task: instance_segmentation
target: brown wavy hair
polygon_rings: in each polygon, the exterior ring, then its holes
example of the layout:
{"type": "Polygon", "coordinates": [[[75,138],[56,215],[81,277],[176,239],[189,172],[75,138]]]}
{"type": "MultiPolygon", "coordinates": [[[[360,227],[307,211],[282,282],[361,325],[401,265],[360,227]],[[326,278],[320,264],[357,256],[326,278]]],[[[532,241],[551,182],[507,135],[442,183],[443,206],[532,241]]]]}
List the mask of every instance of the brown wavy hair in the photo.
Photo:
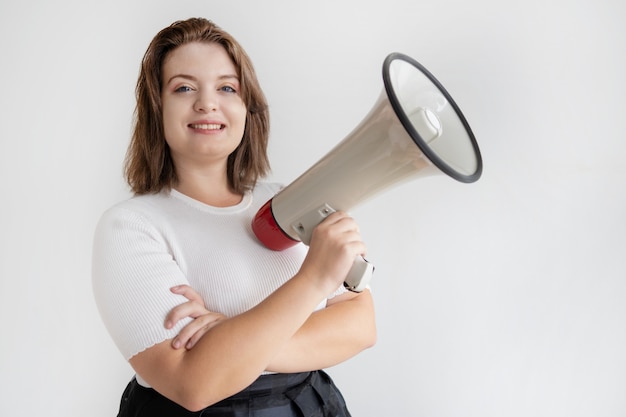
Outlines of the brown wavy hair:
{"type": "Polygon", "coordinates": [[[185,20],[177,21],[160,31],[152,40],[143,58],[136,88],[136,104],[133,133],[126,155],[124,165],[125,177],[131,189],[136,195],[159,192],[163,189],[170,189],[177,181],[176,171],[164,133],[161,96],[162,82],[162,66],[168,54],[177,47],[192,42],[216,43],[224,47],[237,69],[240,82],[240,93],[247,110],[245,128],[241,144],[228,156],[227,171],[229,184],[235,192],[242,193],[254,187],[258,179],[265,176],[270,169],[267,153],[267,147],[269,136],[269,115],[267,102],[250,59],[240,44],[229,34],[209,20],[201,18],[193,18],[185,20]]]}

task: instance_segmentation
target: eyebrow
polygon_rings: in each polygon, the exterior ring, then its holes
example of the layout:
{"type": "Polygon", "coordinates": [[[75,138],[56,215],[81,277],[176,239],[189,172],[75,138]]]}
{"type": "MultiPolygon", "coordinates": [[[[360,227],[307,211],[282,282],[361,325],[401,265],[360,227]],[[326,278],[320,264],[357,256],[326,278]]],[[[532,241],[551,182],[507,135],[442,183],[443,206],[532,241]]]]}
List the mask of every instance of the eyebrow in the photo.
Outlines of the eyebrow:
{"type": "MultiPolygon", "coordinates": [[[[176,74],[168,79],[165,85],[169,85],[172,81],[173,80],[177,78],[181,78],[192,81],[197,81],[197,77],[187,74],[176,74]]],[[[218,77],[219,80],[232,79],[239,81],[239,77],[237,75],[231,74],[225,74],[218,77]]]]}

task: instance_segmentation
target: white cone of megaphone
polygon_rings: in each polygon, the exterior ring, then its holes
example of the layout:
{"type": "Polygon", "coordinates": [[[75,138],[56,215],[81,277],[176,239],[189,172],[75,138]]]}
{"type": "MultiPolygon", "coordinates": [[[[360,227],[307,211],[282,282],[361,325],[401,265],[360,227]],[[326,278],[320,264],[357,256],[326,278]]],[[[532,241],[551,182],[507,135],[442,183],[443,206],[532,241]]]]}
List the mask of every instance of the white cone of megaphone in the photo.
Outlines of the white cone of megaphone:
{"type": "MultiPolygon", "coordinates": [[[[257,238],[267,247],[274,250],[283,250],[300,242],[309,245],[313,228],[334,211],[348,211],[379,193],[407,180],[443,173],[461,182],[470,183],[478,180],[482,172],[482,158],[475,138],[464,116],[449,94],[433,75],[414,59],[399,53],[391,53],[384,61],[382,71],[384,86],[382,93],[370,112],[348,136],[320,160],[266,203],[258,212],[252,222],[252,228],[257,238]]],[[[349,290],[359,292],[366,288],[372,275],[373,265],[359,257],[343,283],[349,290]]]]}

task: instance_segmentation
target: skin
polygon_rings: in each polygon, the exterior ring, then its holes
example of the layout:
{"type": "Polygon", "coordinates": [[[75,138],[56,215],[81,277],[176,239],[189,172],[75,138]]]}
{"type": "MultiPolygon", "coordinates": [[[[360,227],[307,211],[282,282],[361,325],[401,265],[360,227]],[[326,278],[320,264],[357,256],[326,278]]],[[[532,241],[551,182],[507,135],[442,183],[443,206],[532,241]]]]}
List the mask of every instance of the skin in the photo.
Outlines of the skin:
{"type": "MultiPolygon", "coordinates": [[[[206,309],[200,296],[189,286],[174,287],[171,291],[185,296],[189,301],[173,309],[166,318],[165,326],[170,327],[185,316],[195,318],[173,339],[162,342],[147,349],[130,359],[131,365],[150,385],[165,396],[191,411],[198,411],[245,388],[264,371],[293,372],[320,369],[342,362],[374,344],[376,335],[372,297],[368,290],[359,294],[349,293],[333,298],[325,309],[313,313],[317,305],[341,285],[355,258],[367,253],[356,222],[344,212],[336,212],[329,216],[314,230],[307,255],[299,271],[294,276],[258,305],[243,314],[229,318],[206,309]]],[[[216,44],[190,43],[171,51],[163,66],[163,90],[162,95],[165,130],[179,180],[174,188],[190,197],[214,206],[230,206],[238,203],[243,197],[229,189],[226,173],[226,158],[238,145],[243,133],[246,108],[238,94],[239,82],[233,75],[238,72],[222,47],[216,44]]]]}
{"type": "Polygon", "coordinates": [[[219,44],[191,43],[177,48],[168,55],[164,63],[162,99],[164,131],[179,179],[176,189],[191,197],[215,206],[228,206],[238,203],[242,196],[233,192],[228,185],[226,168],[228,155],[232,153],[241,142],[245,127],[246,107],[238,93],[239,85],[236,68],[223,48],[219,44]]]}
{"type": "MultiPolygon", "coordinates": [[[[354,355],[352,343],[362,337],[365,329],[354,326],[347,326],[346,323],[362,323],[368,320],[373,320],[373,304],[371,295],[368,290],[362,294],[346,293],[329,300],[326,309],[314,312],[269,365],[267,370],[277,372],[303,372],[333,366],[354,355]]],[[[187,284],[171,288],[172,292],[187,297],[190,301],[174,308],[166,317],[165,328],[172,328],[178,320],[192,316],[195,320],[186,326],[172,341],[172,348],[177,349],[184,348],[192,349],[201,337],[226,316],[207,310],[200,295],[187,284]]]]}

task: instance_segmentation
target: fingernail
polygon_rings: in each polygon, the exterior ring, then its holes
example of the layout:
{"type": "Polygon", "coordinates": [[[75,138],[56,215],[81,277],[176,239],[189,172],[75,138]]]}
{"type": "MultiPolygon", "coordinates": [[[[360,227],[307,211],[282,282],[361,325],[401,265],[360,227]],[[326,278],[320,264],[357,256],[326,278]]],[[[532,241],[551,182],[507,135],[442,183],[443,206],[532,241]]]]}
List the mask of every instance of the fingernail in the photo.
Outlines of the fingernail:
{"type": "Polygon", "coordinates": [[[173,323],[169,320],[165,322],[165,326],[168,330],[169,329],[173,326],[173,323]]]}
{"type": "Polygon", "coordinates": [[[173,342],[173,347],[176,349],[180,348],[181,342],[177,339],[176,338],[173,342]]]}

